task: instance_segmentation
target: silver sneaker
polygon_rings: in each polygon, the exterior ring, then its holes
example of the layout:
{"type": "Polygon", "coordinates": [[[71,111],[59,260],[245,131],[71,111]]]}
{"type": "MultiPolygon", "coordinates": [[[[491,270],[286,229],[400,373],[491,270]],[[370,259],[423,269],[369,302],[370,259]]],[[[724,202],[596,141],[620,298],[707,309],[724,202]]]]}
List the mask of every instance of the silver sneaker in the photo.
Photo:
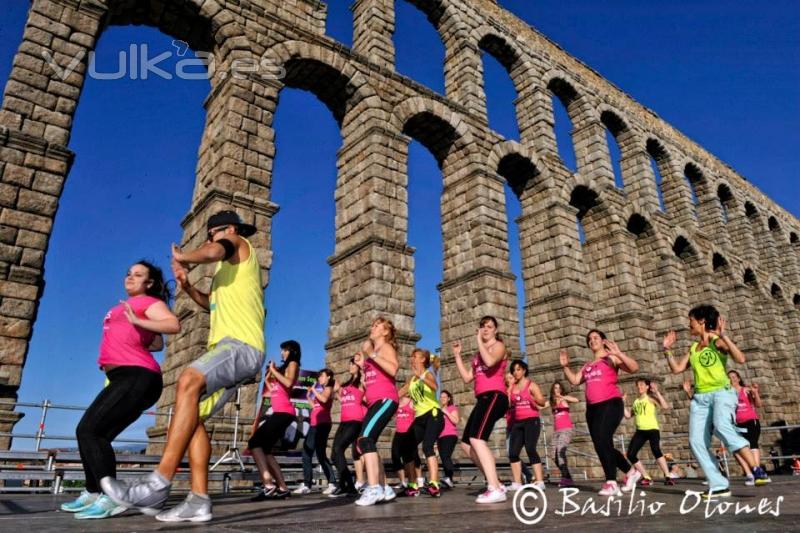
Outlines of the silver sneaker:
{"type": "Polygon", "coordinates": [[[104,477],[100,483],[105,494],[115,503],[126,508],[134,508],[149,516],[154,516],[159,513],[169,495],[171,483],[165,481],[154,472],[132,481],[123,481],[110,477],[104,477]]]}
{"type": "Polygon", "coordinates": [[[159,513],[154,517],[158,520],[164,522],[206,522],[212,520],[211,501],[208,497],[200,497],[193,493],[189,493],[183,502],[172,508],[159,513]]]}

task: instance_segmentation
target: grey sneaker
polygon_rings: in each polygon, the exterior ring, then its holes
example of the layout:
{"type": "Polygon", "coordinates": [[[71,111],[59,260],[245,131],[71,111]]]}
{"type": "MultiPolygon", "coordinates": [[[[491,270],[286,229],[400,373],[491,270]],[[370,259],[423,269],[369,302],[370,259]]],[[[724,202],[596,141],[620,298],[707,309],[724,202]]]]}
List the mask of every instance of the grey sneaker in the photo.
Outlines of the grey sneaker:
{"type": "Polygon", "coordinates": [[[190,492],[183,502],[172,508],[158,513],[155,518],[160,521],[165,522],[204,522],[212,520],[211,505],[211,499],[207,496],[201,496],[190,492]]]}
{"type": "Polygon", "coordinates": [[[170,494],[171,483],[155,471],[132,481],[123,481],[110,477],[104,477],[100,483],[105,494],[115,503],[126,508],[134,508],[149,516],[157,515],[170,494]]]}

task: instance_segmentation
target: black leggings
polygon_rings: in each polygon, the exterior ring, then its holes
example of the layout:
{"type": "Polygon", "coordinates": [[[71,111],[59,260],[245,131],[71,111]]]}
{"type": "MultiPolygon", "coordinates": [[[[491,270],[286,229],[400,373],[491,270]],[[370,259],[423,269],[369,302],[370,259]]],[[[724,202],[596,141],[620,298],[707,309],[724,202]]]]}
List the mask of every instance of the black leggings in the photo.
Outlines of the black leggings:
{"type": "Polygon", "coordinates": [[[391,450],[392,466],[393,470],[398,472],[403,470],[404,465],[413,461],[416,467],[421,467],[421,461],[415,441],[413,430],[409,428],[408,432],[400,433],[395,432],[392,442],[391,450]]]}
{"type": "Polygon", "coordinates": [[[541,421],[539,417],[534,417],[513,424],[510,431],[509,462],[514,463],[520,462],[520,453],[524,445],[530,464],[541,464],[541,459],[536,449],[541,430],[541,421]]]}
{"type": "Polygon", "coordinates": [[[626,474],[632,467],[623,454],[615,448],[613,442],[614,434],[624,415],[624,406],[622,398],[613,398],[596,404],[588,404],[586,414],[587,424],[594,447],[602,466],[607,481],[616,480],[616,467],[626,474]]]}
{"type": "Polygon", "coordinates": [[[112,443],[117,436],[139,418],[144,410],[155,404],[161,394],[163,384],[161,374],[138,366],[122,366],[111,370],[106,374],[110,382],[98,395],[86,411],[78,424],[76,431],[80,456],[84,468],[87,492],[100,493],[100,480],[105,476],[116,477],[116,461],[112,443]]]}
{"type": "Polygon", "coordinates": [[[312,456],[316,454],[317,459],[324,472],[326,478],[329,483],[336,483],[336,476],[331,464],[326,454],[327,440],[332,427],[331,423],[326,423],[310,427],[304,441],[302,452],[302,458],[304,478],[305,485],[310,488],[313,482],[313,475],[312,456]]]}
{"type": "Polygon", "coordinates": [[[438,449],[440,457],[446,477],[452,479],[454,475],[454,464],[452,460],[452,455],[459,438],[454,435],[438,438],[438,449]]]}
{"type": "Polygon", "coordinates": [[[647,441],[649,441],[653,456],[656,460],[662,457],[663,454],[660,448],[660,433],[658,429],[648,430],[639,430],[637,429],[631,439],[627,453],[627,457],[630,463],[634,464],[638,462],[638,453],[647,441]]]}
{"type": "Polygon", "coordinates": [[[423,448],[423,452],[426,458],[436,457],[435,447],[436,441],[444,426],[443,413],[438,409],[434,409],[422,415],[415,418],[412,428],[412,432],[414,436],[414,445],[415,449],[421,442],[423,448]]]}
{"type": "Polygon", "coordinates": [[[348,447],[352,446],[352,457],[354,462],[360,458],[355,442],[361,430],[362,424],[360,421],[341,422],[333,439],[332,453],[333,461],[336,469],[340,487],[346,489],[354,489],[353,477],[348,468],[346,459],[345,452],[348,447]]]}

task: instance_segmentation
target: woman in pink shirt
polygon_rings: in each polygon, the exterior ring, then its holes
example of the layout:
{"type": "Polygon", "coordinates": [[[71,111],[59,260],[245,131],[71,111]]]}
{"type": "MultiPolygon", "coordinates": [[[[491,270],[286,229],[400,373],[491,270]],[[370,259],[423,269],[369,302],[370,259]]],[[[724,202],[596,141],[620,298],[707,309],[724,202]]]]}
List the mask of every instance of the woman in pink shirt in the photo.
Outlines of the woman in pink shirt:
{"type": "Polygon", "coordinates": [[[513,477],[512,490],[518,490],[522,488],[522,471],[520,454],[524,445],[535,479],[533,485],[538,488],[544,490],[544,475],[540,457],[536,449],[541,429],[541,420],[538,408],[545,406],[546,402],[539,386],[528,377],[529,372],[527,364],[521,360],[516,360],[511,363],[511,374],[514,378],[508,388],[509,406],[509,412],[511,413],[510,438],[508,449],[509,460],[513,477]]]}
{"type": "Polygon", "coordinates": [[[626,473],[625,486],[626,490],[632,490],[642,475],[633,468],[623,454],[614,447],[613,436],[624,416],[624,405],[621,392],[617,383],[619,369],[632,374],[639,370],[639,365],[635,360],[623,353],[615,342],[607,338],[603,332],[593,329],[587,335],[587,345],[593,353],[593,360],[585,364],[579,372],[573,372],[569,367],[569,358],[566,350],[560,351],[560,363],[567,379],[573,385],[584,383],[587,405],[586,417],[590,435],[604,471],[606,481],[599,492],[600,496],[621,496],[622,494],[616,480],[616,468],[626,473]]]}
{"type": "Polygon", "coordinates": [[[360,506],[369,506],[381,501],[392,500],[397,494],[385,483],[385,475],[377,449],[377,441],[398,407],[399,399],[395,379],[399,366],[394,324],[389,320],[381,317],[372,322],[369,337],[375,349],[372,353],[356,357],[356,363],[361,366],[365,381],[365,394],[368,407],[362,426],[362,430],[357,440],[357,446],[363,457],[368,479],[368,485],[355,503],[360,506]]]}
{"type": "Polygon", "coordinates": [[[342,384],[336,383],[334,391],[340,403],[340,424],[334,437],[332,449],[333,461],[337,470],[338,486],[329,496],[333,498],[358,495],[352,475],[348,468],[345,453],[348,447],[352,446],[352,454],[354,465],[361,459],[355,444],[356,439],[361,430],[366,408],[364,404],[364,389],[361,370],[352,357],[349,362],[349,379],[342,384]]]}
{"type": "Polygon", "coordinates": [[[555,461],[561,473],[560,487],[569,487],[574,485],[567,464],[567,448],[571,441],[574,426],[570,414],[569,403],[576,403],[580,400],[572,396],[566,394],[561,383],[557,381],[551,385],[550,392],[550,397],[548,405],[552,408],[554,426],[553,441],[553,446],[555,453],[555,461]]]}
{"type": "Polygon", "coordinates": [[[442,480],[442,483],[449,488],[453,488],[454,465],[452,459],[452,455],[458,440],[457,426],[460,420],[459,411],[457,407],[452,403],[452,394],[447,390],[443,390],[440,395],[440,403],[444,417],[444,427],[438,438],[437,445],[439,453],[444,470],[445,476],[442,480]]]}
{"type": "Polygon", "coordinates": [[[263,481],[262,490],[251,500],[286,499],[291,493],[286,484],[280,467],[273,454],[273,450],[283,437],[287,429],[296,419],[296,410],[291,398],[291,391],[297,381],[300,372],[301,346],[297,341],[289,340],[280,344],[282,364],[279,368],[271,360],[267,368],[265,380],[269,390],[271,411],[249,440],[248,445],[263,481]]]}
{"type": "Polygon", "coordinates": [[[130,267],[124,279],[124,287],[128,298],[112,308],[105,316],[98,365],[105,374],[108,383],[85,412],[76,429],[79,450],[85,473],[86,488],[76,500],[61,505],[62,510],[75,513],[78,519],[106,518],[124,511],[102,493],[99,482],[103,477],[116,475],[116,460],[112,445],[114,439],[141,416],[143,411],[156,403],[162,391],[161,369],[151,352],[163,349],[162,334],[173,334],[180,331],[179,321],[167,305],[170,295],[164,283],[162,271],[147,261],[139,261],[130,267]]]}
{"type": "MultiPolygon", "coordinates": [[[[746,430],[744,437],[748,440],[755,463],[760,464],[760,456],[759,443],[761,428],[756,408],[760,408],[762,404],[757,382],[747,387],[737,370],[729,370],[728,374],[732,387],[736,391],[738,400],[735,416],[736,426],[746,430]]],[[[749,486],[755,486],[755,481],[749,465],[739,455],[735,455],[738,463],[742,466],[746,479],[745,484],[749,486]]]]}
{"type": "Polygon", "coordinates": [[[495,458],[487,443],[496,422],[502,418],[508,409],[508,398],[505,385],[505,371],[507,364],[506,348],[499,337],[497,319],[487,315],[480,320],[476,336],[478,351],[473,358],[469,368],[464,365],[461,355],[462,346],[460,341],[454,342],[452,346],[458,371],[465,383],[474,383],[474,391],[476,398],[476,404],[466,424],[462,441],[472,460],[484,474],[488,485],[487,490],[476,498],[476,503],[496,503],[506,501],[506,492],[497,475],[495,458]]]}
{"type": "Polygon", "coordinates": [[[329,495],[335,491],[337,482],[335,473],[326,452],[328,437],[332,428],[332,422],[331,411],[334,398],[334,390],[335,380],[333,371],[327,367],[319,371],[316,385],[308,387],[307,394],[307,400],[312,406],[310,417],[310,427],[305,437],[302,452],[302,460],[304,477],[303,482],[292,493],[299,495],[310,493],[313,482],[313,467],[312,458],[315,454],[318,462],[322,469],[328,483],[327,489],[322,494],[329,495]]]}

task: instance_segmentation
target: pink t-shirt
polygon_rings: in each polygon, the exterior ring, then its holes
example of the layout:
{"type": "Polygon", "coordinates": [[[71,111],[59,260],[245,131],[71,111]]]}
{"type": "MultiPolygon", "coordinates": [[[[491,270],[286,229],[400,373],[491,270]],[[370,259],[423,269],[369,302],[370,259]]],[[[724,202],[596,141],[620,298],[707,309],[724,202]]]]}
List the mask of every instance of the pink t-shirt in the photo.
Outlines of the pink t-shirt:
{"type": "Polygon", "coordinates": [[[505,393],[506,390],[504,378],[507,362],[505,358],[490,368],[486,366],[478,352],[472,360],[472,367],[474,379],[474,394],[478,396],[487,392],[495,391],[505,393]]]}
{"type": "MultiPolygon", "coordinates": [[[[448,416],[444,416],[444,426],[439,436],[440,437],[453,436],[457,436],[457,430],[456,425],[452,422],[448,416]]],[[[457,407],[453,405],[448,405],[445,409],[447,413],[452,413],[457,410],[457,407]]]]}
{"type": "Polygon", "coordinates": [[[571,418],[569,404],[563,400],[558,405],[553,407],[554,430],[556,432],[573,428],[573,424],[571,418]]]}
{"type": "Polygon", "coordinates": [[[293,383],[291,387],[286,387],[279,383],[277,379],[273,378],[270,384],[271,404],[273,413],[282,413],[294,415],[296,414],[295,407],[290,398],[290,390],[294,385],[293,383]]]}
{"type": "Polygon", "coordinates": [[[331,411],[333,400],[332,389],[331,394],[326,402],[320,402],[317,397],[317,394],[323,391],[321,386],[317,385],[314,390],[315,393],[312,400],[312,410],[310,416],[310,424],[312,428],[320,424],[332,424],[331,411]]]}
{"type": "Polygon", "coordinates": [[[530,393],[530,381],[526,379],[523,381],[521,389],[513,388],[509,398],[511,415],[511,419],[514,423],[530,419],[539,417],[539,412],[530,393]]]}
{"type": "Polygon", "coordinates": [[[340,387],[339,396],[341,407],[341,422],[359,422],[363,421],[365,414],[365,407],[363,403],[364,392],[360,389],[352,385],[340,387]]]}
{"type": "Polygon", "coordinates": [[[758,416],[754,406],[748,393],[744,387],[739,389],[736,413],[736,424],[741,424],[753,420],[757,420],[758,416]]]}
{"type": "Polygon", "coordinates": [[[365,393],[368,405],[372,405],[374,402],[385,399],[390,399],[396,402],[399,402],[398,392],[395,383],[395,379],[391,376],[369,357],[364,362],[364,375],[365,393]]]}
{"type": "MultiPolygon", "coordinates": [[[[147,348],[151,345],[157,334],[148,330],[132,325],[127,319],[124,306],[120,303],[112,308],[103,319],[103,332],[99,352],[98,365],[138,366],[156,372],[162,372],[159,365],[147,348]]],[[[161,301],[157,298],[146,295],[139,295],[126,300],[138,318],[146,318],[145,311],[154,304],[161,301]]]]}
{"type": "Polygon", "coordinates": [[[396,433],[407,433],[413,424],[415,417],[415,411],[412,403],[410,402],[404,406],[400,406],[397,410],[396,415],[396,433]]]}
{"type": "Polygon", "coordinates": [[[589,404],[595,404],[615,398],[622,398],[622,394],[617,384],[618,378],[618,370],[614,367],[609,354],[603,358],[585,364],[581,371],[582,376],[580,380],[586,384],[585,391],[586,399],[589,404]]]}

